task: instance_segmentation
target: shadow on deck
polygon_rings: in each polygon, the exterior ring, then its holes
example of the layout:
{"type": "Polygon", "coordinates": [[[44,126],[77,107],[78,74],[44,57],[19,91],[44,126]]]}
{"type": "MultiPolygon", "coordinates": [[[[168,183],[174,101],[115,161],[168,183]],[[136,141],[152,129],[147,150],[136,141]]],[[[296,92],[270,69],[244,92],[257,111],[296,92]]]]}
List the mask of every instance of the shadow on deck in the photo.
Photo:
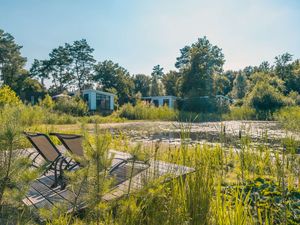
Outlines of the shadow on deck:
{"type": "MultiPolygon", "coordinates": [[[[121,198],[128,194],[129,184],[130,182],[130,190],[129,194],[138,191],[154,179],[158,178],[162,178],[162,182],[182,176],[183,176],[194,171],[194,169],[187,167],[160,161],[156,161],[150,160],[149,164],[145,168],[145,164],[139,163],[135,163],[132,171],[132,163],[123,164],[111,173],[114,178],[114,184],[110,191],[102,197],[103,201],[113,201],[121,198]],[[129,179],[133,170],[131,184],[129,179]]],[[[77,196],[68,185],[63,191],[59,185],[55,188],[50,188],[54,181],[54,176],[53,172],[48,172],[47,174],[40,177],[31,183],[30,189],[23,201],[24,204],[31,208],[37,208],[35,209],[46,208],[50,209],[53,207],[57,207],[57,204],[62,203],[67,205],[69,211],[73,210],[74,203],[77,196]]],[[[114,155],[112,166],[118,163],[120,159],[127,159],[131,157],[130,154],[113,150],[109,152],[114,155]]],[[[85,207],[86,203],[80,199],[76,206],[77,209],[81,209],[85,207]]],[[[29,153],[35,150],[31,149],[27,149],[25,154],[29,153]]],[[[37,162],[42,164],[42,159],[38,159],[37,162]]]]}

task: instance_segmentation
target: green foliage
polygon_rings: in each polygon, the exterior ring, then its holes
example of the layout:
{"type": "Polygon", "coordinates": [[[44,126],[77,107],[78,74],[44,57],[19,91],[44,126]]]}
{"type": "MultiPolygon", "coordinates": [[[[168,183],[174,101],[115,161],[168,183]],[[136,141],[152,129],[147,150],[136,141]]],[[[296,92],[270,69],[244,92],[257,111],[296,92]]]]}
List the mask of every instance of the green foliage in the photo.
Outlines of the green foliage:
{"type": "Polygon", "coordinates": [[[129,72],[118,64],[113,62],[114,61],[107,60],[103,62],[99,62],[95,67],[95,73],[94,78],[93,78],[104,91],[106,91],[111,88],[114,88],[117,92],[118,99],[120,105],[124,104],[125,102],[129,102],[132,98],[133,94],[134,84],[132,79],[130,76],[129,72]]]}
{"type": "Polygon", "coordinates": [[[0,81],[2,81],[4,85],[8,85],[14,88],[16,85],[16,83],[19,78],[24,72],[23,66],[24,67],[26,62],[26,58],[22,57],[21,54],[20,50],[22,47],[15,43],[14,37],[10,34],[0,29],[0,66],[1,64],[0,71],[0,81]]]}
{"type": "Polygon", "coordinates": [[[164,74],[162,78],[162,82],[164,86],[165,90],[165,94],[167,95],[176,96],[180,96],[180,82],[181,76],[180,78],[180,73],[179,73],[175,71],[169,71],[168,73],[164,74]]]}
{"type": "Polygon", "coordinates": [[[257,119],[256,113],[255,109],[251,108],[247,106],[235,107],[234,106],[230,108],[230,112],[229,113],[224,115],[223,118],[223,119],[228,120],[253,120],[257,119]]]}
{"type": "MultiPolygon", "coordinates": [[[[3,210],[16,207],[20,206],[20,202],[24,197],[28,189],[28,184],[37,176],[37,171],[29,170],[30,164],[31,163],[28,158],[22,157],[22,153],[20,149],[22,148],[22,144],[20,136],[23,129],[22,123],[21,119],[22,111],[20,106],[11,106],[5,105],[0,111],[0,181],[0,213],[2,214],[3,210]]],[[[9,219],[6,222],[2,221],[3,224],[6,224],[9,220],[10,215],[1,215],[0,219],[5,218],[9,219]]],[[[16,214],[20,216],[22,209],[16,214]]]]}
{"type": "Polygon", "coordinates": [[[59,47],[52,50],[49,54],[49,60],[44,60],[43,63],[44,64],[41,68],[42,72],[38,73],[44,77],[43,73],[49,73],[46,75],[52,79],[52,83],[53,85],[51,89],[53,89],[52,92],[56,93],[60,93],[66,90],[70,84],[72,84],[74,78],[73,75],[70,70],[72,59],[69,53],[69,48],[67,44],[64,46],[59,46],[59,47]]]}
{"type": "Polygon", "coordinates": [[[183,75],[182,84],[182,93],[186,96],[201,96],[212,95],[213,91],[213,74],[221,73],[224,62],[224,56],[220,48],[211,44],[207,38],[203,37],[204,38],[199,38],[197,42],[192,44],[190,47],[188,46],[181,50],[181,56],[177,60],[176,64],[180,69],[183,75]]]}
{"type": "Polygon", "coordinates": [[[178,112],[166,106],[160,107],[156,107],[151,104],[148,104],[144,102],[138,102],[134,107],[130,104],[126,104],[121,107],[117,113],[120,117],[122,117],[133,120],[145,120],[147,119],[152,120],[176,120],[177,116],[178,116],[178,112]]]}
{"type": "Polygon", "coordinates": [[[60,112],[76,116],[82,116],[86,115],[88,111],[88,107],[86,103],[80,97],[76,97],[68,98],[63,97],[58,99],[53,109],[60,112]]]}
{"type": "Polygon", "coordinates": [[[256,180],[247,181],[246,184],[239,188],[244,194],[244,196],[241,196],[244,200],[246,196],[245,195],[246,194],[250,195],[248,200],[251,207],[252,214],[256,214],[258,212],[263,212],[260,219],[264,224],[268,218],[272,218],[273,224],[280,224],[284,221],[286,221],[286,224],[296,224],[300,223],[300,192],[295,189],[293,190],[287,190],[284,196],[282,194],[282,187],[278,184],[273,181],[260,178],[254,179],[256,180]]]}
{"type": "Polygon", "coordinates": [[[45,87],[40,84],[37,80],[30,78],[27,74],[22,76],[21,76],[17,83],[15,90],[17,94],[21,98],[23,102],[29,102],[33,104],[37,103],[38,99],[43,97],[46,91],[45,92],[45,87]],[[34,102],[31,101],[34,100],[34,102]]]}
{"type": "Polygon", "coordinates": [[[42,80],[41,81],[41,83],[44,87],[44,81],[45,79],[49,79],[50,68],[50,64],[49,61],[45,60],[40,60],[34,59],[34,60],[33,64],[32,64],[29,72],[31,77],[42,80]]]}
{"type": "Polygon", "coordinates": [[[256,84],[264,82],[265,83],[267,83],[275,88],[281,92],[284,92],[286,87],[285,86],[284,81],[280,79],[280,78],[273,74],[260,72],[256,72],[256,73],[251,74],[250,79],[250,83],[251,87],[248,89],[252,90],[255,86],[256,84]]]}
{"type": "Polygon", "coordinates": [[[90,84],[90,83],[92,79],[92,73],[94,68],[94,64],[96,61],[93,57],[92,52],[93,54],[94,49],[90,47],[86,40],[84,39],[83,39],[78,41],[74,41],[72,45],[66,45],[67,49],[68,48],[71,59],[72,59],[71,70],[75,77],[74,81],[78,88],[78,90],[82,91],[83,90],[85,85],[90,84]]]}
{"type": "Polygon", "coordinates": [[[277,112],[276,112],[274,116],[276,120],[280,122],[283,127],[289,130],[291,130],[300,131],[300,107],[298,106],[294,106],[290,107],[286,107],[281,109],[277,112]]]}
{"type": "Polygon", "coordinates": [[[287,99],[276,89],[270,85],[266,83],[261,82],[257,84],[256,84],[252,91],[247,98],[248,104],[251,108],[252,107],[259,112],[265,112],[263,113],[269,112],[273,112],[278,109],[288,104],[287,99]]]}
{"type": "Polygon", "coordinates": [[[3,107],[5,105],[18,105],[22,104],[20,99],[16,94],[9,86],[5,85],[0,88],[0,107],[3,107]]]}
{"type": "Polygon", "coordinates": [[[52,99],[50,95],[47,94],[44,98],[44,99],[39,102],[39,104],[40,106],[45,108],[48,109],[53,109],[53,108],[55,104],[55,103],[52,99]]]}
{"type": "Polygon", "coordinates": [[[135,93],[136,93],[140,92],[143,97],[149,96],[150,92],[150,90],[151,78],[149,76],[142,74],[138,74],[134,76],[133,81],[134,79],[135,93]]]}
{"type": "Polygon", "coordinates": [[[279,78],[281,78],[283,80],[287,79],[291,74],[292,66],[289,62],[293,61],[292,60],[292,55],[288,53],[285,53],[281,55],[275,57],[275,71],[279,78]]]}
{"type": "Polygon", "coordinates": [[[229,108],[229,106],[228,102],[225,102],[217,98],[213,97],[210,97],[206,96],[208,97],[191,97],[187,99],[184,99],[178,100],[178,108],[183,111],[187,111],[201,113],[218,113],[220,114],[228,112],[229,108]]]}
{"type": "Polygon", "coordinates": [[[164,92],[163,87],[161,81],[162,76],[164,75],[163,70],[163,68],[159,66],[161,65],[157,65],[153,67],[153,70],[151,74],[151,78],[150,95],[153,96],[162,96],[164,92]]]}
{"type": "Polygon", "coordinates": [[[231,89],[230,84],[230,80],[224,75],[215,74],[213,78],[214,82],[214,90],[216,95],[224,95],[224,96],[228,94],[229,93],[231,89]]]}
{"type": "Polygon", "coordinates": [[[238,74],[234,80],[233,85],[232,93],[231,94],[234,98],[241,99],[245,96],[248,90],[248,81],[246,75],[243,73],[238,73],[238,74]]]}
{"type": "Polygon", "coordinates": [[[52,88],[52,92],[56,93],[60,93],[68,89],[70,85],[75,85],[81,91],[86,86],[84,85],[89,85],[92,79],[92,73],[95,61],[92,55],[94,49],[90,47],[85,39],[83,39],[78,41],[74,41],[72,45],[67,43],[63,46],[53,49],[49,55],[49,59],[45,60],[37,60],[35,59],[30,70],[31,76],[37,78],[41,79],[41,83],[44,84],[44,79],[51,78],[53,84],[52,88]]]}

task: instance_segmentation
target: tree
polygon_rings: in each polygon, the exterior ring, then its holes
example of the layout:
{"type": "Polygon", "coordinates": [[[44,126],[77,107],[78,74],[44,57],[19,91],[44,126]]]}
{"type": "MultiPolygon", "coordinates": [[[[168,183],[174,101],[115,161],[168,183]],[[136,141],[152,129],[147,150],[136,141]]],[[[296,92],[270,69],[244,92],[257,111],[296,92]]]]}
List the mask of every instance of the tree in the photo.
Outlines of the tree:
{"type": "Polygon", "coordinates": [[[23,68],[26,62],[26,58],[22,57],[20,51],[22,47],[15,43],[14,37],[8,33],[6,33],[2,30],[0,28],[0,81],[1,79],[3,84],[11,86],[14,90],[15,83],[18,78],[24,73],[24,69],[23,68]]]}
{"type": "Polygon", "coordinates": [[[284,92],[285,90],[285,88],[284,81],[282,80],[277,76],[271,73],[261,72],[256,72],[251,75],[250,80],[251,81],[249,86],[250,92],[256,84],[260,82],[264,82],[269,84],[281,92],[284,92]]]}
{"type": "Polygon", "coordinates": [[[281,55],[275,57],[275,72],[277,76],[283,80],[288,79],[291,73],[292,67],[293,66],[289,63],[292,61],[292,55],[288,53],[285,53],[281,55]]]}
{"type": "Polygon", "coordinates": [[[249,78],[255,71],[255,68],[252,66],[247,66],[241,71],[239,72],[241,72],[247,77],[245,78],[249,78]]]}
{"type": "Polygon", "coordinates": [[[16,94],[9,86],[5,85],[0,88],[0,108],[4,107],[5,105],[14,106],[22,104],[20,99],[16,94]]]}
{"type": "Polygon", "coordinates": [[[232,95],[234,98],[241,99],[245,96],[248,90],[248,83],[246,75],[242,72],[239,72],[234,81],[232,93],[232,95]]]}
{"type": "Polygon", "coordinates": [[[111,88],[114,88],[117,92],[119,103],[121,105],[132,100],[133,93],[134,87],[134,83],[132,78],[129,73],[126,69],[122,67],[110,60],[107,60],[103,62],[100,62],[95,66],[94,71],[95,69],[95,74],[93,78],[94,81],[98,82],[100,88],[101,88],[105,91],[106,91],[111,88]]]}
{"type": "Polygon", "coordinates": [[[49,75],[50,71],[49,70],[49,65],[50,65],[48,60],[40,60],[34,59],[34,61],[30,69],[30,76],[37,79],[40,79],[41,84],[44,86],[44,80],[50,78],[49,75]]]}
{"type": "Polygon", "coordinates": [[[48,62],[47,63],[49,67],[49,74],[48,76],[52,78],[53,88],[56,93],[60,93],[66,90],[67,90],[68,86],[73,83],[74,77],[71,70],[72,59],[69,52],[69,48],[67,47],[60,46],[57,48],[53,49],[51,53],[49,54],[50,58],[48,62]]]}
{"type": "Polygon", "coordinates": [[[180,51],[181,55],[178,57],[176,59],[175,67],[180,70],[183,69],[188,66],[188,65],[190,61],[190,51],[191,47],[189,46],[185,46],[184,48],[180,49],[180,51]]]}
{"type": "Polygon", "coordinates": [[[168,73],[164,74],[162,78],[162,82],[164,86],[166,94],[166,95],[179,96],[180,94],[180,75],[178,72],[174,71],[169,71],[168,73]]]}
{"type": "Polygon", "coordinates": [[[163,88],[161,83],[161,79],[164,73],[163,72],[163,68],[159,66],[161,65],[157,65],[153,67],[153,70],[151,74],[151,84],[150,95],[153,96],[159,96],[163,95],[163,88]]]}
{"type": "Polygon", "coordinates": [[[286,82],[286,86],[289,92],[290,91],[295,91],[299,93],[300,93],[300,61],[298,60],[297,60],[292,63],[292,71],[290,79],[289,78],[286,82]]]}
{"type": "Polygon", "coordinates": [[[191,45],[191,47],[185,47],[184,50],[181,50],[181,56],[177,58],[176,65],[179,67],[182,74],[182,91],[183,95],[188,96],[204,96],[213,94],[213,74],[217,74],[221,72],[224,62],[224,56],[220,48],[211,44],[206,37],[202,37],[204,38],[199,38],[197,42],[191,45]]]}
{"type": "Polygon", "coordinates": [[[142,96],[149,96],[150,91],[151,79],[149,76],[142,74],[138,74],[134,76],[133,79],[135,87],[135,93],[136,93],[140,92],[142,96]]]}
{"type": "Polygon", "coordinates": [[[40,100],[39,102],[39,106],[44,107],[42,108],[51,109],[49,110],[53,109],[54,105],[55,107],[55,102],[54,102],[49,94],[46,94],[44,98],[45,99],[40,100]]]}
{"type": "Polygon", "coordinates": [[[214,86],[215,94],[218,95],[227,95],[231,90],[230,80],[224,75],[215,74],[213,78],[214,82],[214,86]]]}
{"type": "Polygon", "coordinates": [[[23,101],[27,101],[33,103],[33,104],[37,103],[38,99],[43,98],[46,92],[45,88],[38,80],[30,78],[29,76],[22,76],[18,82],[18,87],[16,88],[16,92],[20,97],[23,101]]]}
{"type": "Polygon", "coordinates": [[[267,73],[271,72],[271,68],[269,62],[268,61],[264,61],[259,65],[258,70],[260,72],[267,73]]]}
{"type": "Polygon", "coordinates": [[[75,79],[75,83],[77,84],[77,88],[81,91],[83,90],[85,84],[89,84],[89,83],[92,79],[92,74],[94,66],[94,64],[96,61],[93,57],[92,52],[93,54],[94,49],[90,47],[85,39],[83,39],[79,41],[74,41],[73,45],[70,45],[66,44],[66,46],[69,50],[70,56],[72,60],[72,66],[71,64],[72,69],[72,73],[75,79]]]}
{"type": "Polygon", "coordinates": [[[286,104],[285,99],[285,97],[276,89],[269,84],[265,82],[260,82],[255,85],[255,86],[251,92],[250,92],[247,100],[249,105],[258,111],[262,111],[266,112],[268,111],[273,112],[277,109],[285,105],[286,104]]]}
{"type": "Polygon", "coordinates": [[[60,93],[70,88],[71,85],[75,85],[80,92],[86,85],[90,85],[93,75],[93,70],[95,61],[92,55],[94,50],[90,47],[85,39],[81,39],[83,40],[75,41],[71,44],[65,43],[65,45],[59,47],[52,50],[49,55],[49,59],[45,60],[34,60],[30,70],[30,75],[35,78],[41,79],[41,83],[44,84],[44,79],[52,79],[52,84],[51,91],[55,93],[60,93]]]}

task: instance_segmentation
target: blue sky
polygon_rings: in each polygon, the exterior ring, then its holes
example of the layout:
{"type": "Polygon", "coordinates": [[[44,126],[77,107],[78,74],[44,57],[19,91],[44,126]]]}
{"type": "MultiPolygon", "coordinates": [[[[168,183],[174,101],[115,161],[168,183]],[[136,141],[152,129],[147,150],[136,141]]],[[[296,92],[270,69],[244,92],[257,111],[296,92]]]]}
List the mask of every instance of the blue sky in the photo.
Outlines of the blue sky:
{"type": "Polygon", "coordinates": [[[47,59],[50,51],[54,48],[65,43],[85,38],[95,50],[94,55],[97,61],[110,59],[124,67],[134,74],[139,73],[150,74],[154,65],[161,64],[167,71],[174,68],[175,61],[179,54],[179,49],[196,41],[198,37],[206,35],[211,42],[222,48],[226,61],[224,69],[238,69],[250,65],[258,65],[261,61],[266,60],[273,62],[275,56],[287,52],[293,54],[295,58],[300,58],[300,0],[212,0],[208,1],[196,0],[23,0],[0,0],[0,27],[14,36],[18,44],[23,45],[22,54],[28,58],[27,69],[34,58],[41,59],[47,59]]]}

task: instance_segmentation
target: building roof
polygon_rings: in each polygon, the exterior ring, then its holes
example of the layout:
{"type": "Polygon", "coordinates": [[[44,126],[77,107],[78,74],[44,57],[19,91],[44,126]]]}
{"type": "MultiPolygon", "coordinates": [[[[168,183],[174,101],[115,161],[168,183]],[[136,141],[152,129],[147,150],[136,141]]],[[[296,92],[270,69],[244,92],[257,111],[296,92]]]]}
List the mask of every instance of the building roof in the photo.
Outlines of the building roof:
{"type": "Polygon", "coordinates": [[[141,97],[141,99],[146,99],[159,98],[178,98],[175,96],[148,96],[146,97],[141,97]]]}
{"type": "Polygon", "coordinates": [[[61,93],[62,94],[60,94],[53,96],[52,95],[52,99],[63,98],[71,98],[71,96],[61,93]]]}
{"type": "Polygon", "coordinates": [[[82,91],[84,92],[82,93],[90,92],[94,92],[100,94],[112,96],[114,96],[116,95],[111,93],[98,90],[91,89],[87,89],[82,91]]]}

